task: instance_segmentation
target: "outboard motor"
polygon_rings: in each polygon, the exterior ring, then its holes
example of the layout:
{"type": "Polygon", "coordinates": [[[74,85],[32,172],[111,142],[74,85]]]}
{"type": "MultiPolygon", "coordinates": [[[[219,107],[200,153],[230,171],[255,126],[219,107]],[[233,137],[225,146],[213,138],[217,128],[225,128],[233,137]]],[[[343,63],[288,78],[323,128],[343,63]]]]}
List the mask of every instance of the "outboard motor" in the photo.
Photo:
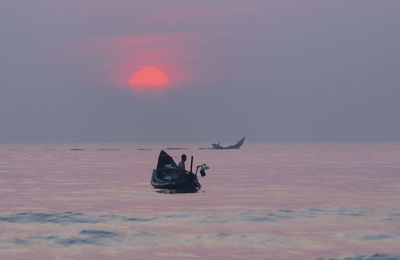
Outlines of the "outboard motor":
{"type": "Polygon", "coordinates": [[[202,177],[206,176],[206,172],[205,171],[209,169],[210,169],[206,164],[202,164],[202,165],[197,166],[196,173],[196,175],[198,170],[200,167],[200,174],[202,177]]]}

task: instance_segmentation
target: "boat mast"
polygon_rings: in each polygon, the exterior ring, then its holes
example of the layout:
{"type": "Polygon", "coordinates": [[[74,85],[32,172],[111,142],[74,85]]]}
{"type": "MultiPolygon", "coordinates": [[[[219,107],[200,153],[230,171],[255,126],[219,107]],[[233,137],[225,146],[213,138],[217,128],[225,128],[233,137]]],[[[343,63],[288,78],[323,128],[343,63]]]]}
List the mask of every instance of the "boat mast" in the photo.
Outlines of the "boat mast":
{"type": "Polygon", "coordinates": [[[191,156],[191,160],[190,173],[192,173],[193,165],[193,156],[191,156]]]}

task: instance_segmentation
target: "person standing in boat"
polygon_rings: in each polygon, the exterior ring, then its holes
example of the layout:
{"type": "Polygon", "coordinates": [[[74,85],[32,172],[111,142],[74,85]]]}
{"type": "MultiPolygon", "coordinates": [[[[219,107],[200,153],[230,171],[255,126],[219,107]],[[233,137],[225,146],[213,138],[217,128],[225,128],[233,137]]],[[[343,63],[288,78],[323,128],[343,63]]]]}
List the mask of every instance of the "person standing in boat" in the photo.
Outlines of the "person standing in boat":
{"type": "Polygon", "coordinates": [[[185,173],[186,170],[185,169],[185,164],[186,158],[187,158],[185,154],[182,154],[181,156],[181,160],[178,165],[178,168],[182,169],[185,173]]]}

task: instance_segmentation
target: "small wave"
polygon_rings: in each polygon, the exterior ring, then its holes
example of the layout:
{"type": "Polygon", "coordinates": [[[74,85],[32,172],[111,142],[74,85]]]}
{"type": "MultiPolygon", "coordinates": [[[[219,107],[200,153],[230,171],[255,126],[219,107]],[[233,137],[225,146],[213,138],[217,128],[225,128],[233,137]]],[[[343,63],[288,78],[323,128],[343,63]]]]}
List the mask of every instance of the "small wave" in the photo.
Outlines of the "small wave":
{"type": "Polygon", "coordinates": [[[18,238],[14,238],[10,240],[9,241],[9,242],[14,244],[21,245],[29,245],[31,244],[27,241],[23,239],[18,238]]]}
{"type": "Polygon", "coordinates": [[[154,237],[159,236],[155,233],[153,233],[145,231],[140,231],[142,232],[137,232],[132,235],[134,237],[154,237]]]}
{"type": "Polygon", "coordinates": [[[283,219],[291,219],[296,217],[298,215],[291,215],[296,213],[295,212],[291,210],[280,210],[276,213],[260,212],[240,212],[238,213],[240,221],[257,222],[276,222],[283,219]]]}
{"type": "Polygon", "coordinates": [[[48,212],[44,213],[38,212],[23,212],[4,216],[0,216],[0,222],[19,223],[48,223],[63,224],[86,223],[98,223],[110,221],[142,222],[148,222],[153,221],[159,218],[155,216],[145,217],[132,217],[113,215],[106,215],[92,216],[74,212],[48,212]]]}
{"type": "Polygon", "coordinates": [[[61,238],[53,239],[53,243],[54,242],[60,245],[66,246],[70,246],[86,244],[97,245],[101,245],[101,244],[95,241],[91,240],[74,237],[70,238],[61,238]]]}
{"type": "MultiPolygon", "coordinates": [[[[82,213],[72,212],[25,212],[6,215],[0,215],[0,222],[19,223],[52,223],[59,224],[90,223],[100,223],[114,221],[137,222],[142,222],[161,221],[164,219],[176,219],[183,218],[190,219],[195,222],[202,223],[217,223],[240,222],[273,222],[284,221],[288,219],[305,218],[313,218],[325,215],[342,216],[369,216],[376,213],[372,210],[350,209],[343,209],[321,210],[317,209],[299,210],[291,210],[283,209],[275,211],[248,211],[217,213],[206,214],[200,215],[183,212],[172,213],[164,215],[134,216],[110,215],[100,214],[102,215],[87,215],[82,213]]],[[[382,218],[385,221],[400,221],[400,218],[389,215],[383,215],[382,218]]],[[[396,215],[399,212],[389,212],[396,215]]],[[[368,237],[364,239],[374,239],[368,237]]]]}
{"type": "Polygon", "coordinates": [[[312,212],[329,212],[329,211],[325,209],[313,208],[309,208],[308,210],[312,212]]]}
{"type": "Polygon", "coordinates": [[[202,217],[197,221],[200,223],[217,223],[240,222],[277,222],[283,219],[290,219],[296,217],[288,215],[281,214],[277,214],[265,212],[262,213],[258,212],[236,212],[234,213],[230,213],[214,214],[202,217]]]}
{"type": "Polygon", "coordinates": [[[220,216],[210,215],[212,216],[207,216],[203,218],[198,221],[200,223],[226,223],[230,222],[234,220],[234,218],[226,216],[220,216]]]}
{"type": "Polygon", "coordinates": [[[244,216],[240,219],[243,221],[252,222],[274,222],[278,221],[276,219],[265,216],[244,216]]]}
{"type": "Polygon", "coordinates": [[[69,150],[74,151],[83,151],[86,149],[80,148],[72,148],[69,150]]]}
{"type": "Polygon", "coordinates": [[[193,217],[193,214],[170,214],[168,215],[167,215],[164,217],[169,218],[180,219],[184,218],[188,218],[193,217]]]}
{"type": "Polygon", "coordinates": [[[279,212],[288,213],[293,213],[294,211],[293,210],[283,209],[281,210],[279,210],[279,212]]]}
{"type": "Polygon", "coordinates": [[[147,222],[152,221],[156,219],[155,217],[151,218],[140,218],[130,217],[128,218],[123,218],[124,221],[129,221],[127,222],[131,221],[142,222],[147,222]]]}
{"type": "Polygon", "coordinates": [[[79,234],[89,236],[103,238],[113,238],[118,236],[118,234],[114,232],[105,231],[101,230],[81,230],[79,233],[79,234]]]}
{"type": "Polygon", "coordinates": [[[363,256],[357,256],[341,258],[318,258],[315,260],[400,260],[400,255],[384,254],[373,254],[375,255],[363,256]]]}
{"type": "Polygon", "coordinates": [[[372,209],[368,209],[350,208],[341,208],[339,209],[338,210],[338,215],[348,216],[361,217],[370,215],[376,212],[376,210],[372,209]]]}
{"type": "Polygon", "coordinates": [[[219,233],[215,235],[215,237],[224,238],[232,236],[231,234],[225,233],[219,233]]]}
{"type": "Polygon", "coordinates": [[[69,212],[63,212],[43,213],[27,212],[22,213],[18,213],[5,216],[0,216],[0,222],[23,223],[56,223],[60,224],[67,223],[97,223],[102,221],[101,219],[95,218],[85,215],[81,213],[69,212]]]}
{"type": "Polygon", "coordinates": [[[378,240],[391,239],[395,238],[394,236],[385,234],[376,234],[372,235],[367,235],[363,237],[362,238],[366,240],[378,240]]]}
{"type": "Polygon", "coordinates": [[[118,233],[102,230],[81,230],[77,235],[70,237],[51,236],[37,237],[33,237],[36,239],[41,239],[49,241],[59,245],[65,246],[90,245],[109,245],[115,242],[119,242],[123,239],[118,233]]]}

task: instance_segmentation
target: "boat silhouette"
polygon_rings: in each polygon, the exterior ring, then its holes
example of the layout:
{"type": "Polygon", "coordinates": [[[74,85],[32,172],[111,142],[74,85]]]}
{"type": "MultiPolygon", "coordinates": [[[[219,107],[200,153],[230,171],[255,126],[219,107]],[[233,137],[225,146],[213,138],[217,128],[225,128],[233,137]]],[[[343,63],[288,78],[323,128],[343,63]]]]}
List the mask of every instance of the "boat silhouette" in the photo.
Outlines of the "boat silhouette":
{"type": "Polygon", "coordinates": [[[219,143],[213,143],[212,146],[214,149],[238,149],[243,145],[245,138],[244,136],[243,138],[239,140],[236,144],[227,146],[223,146],[219,143]]]}
{"type": "Polygon", "coordinates": [[[186,171],[182,169],[178,168],[172,157],[162,150],[160,154],[158,159],[157,168],[153,170],[151,180],[151,184],[154,188],[159,189],[173,190],[178,193],[185,192],[196,192],[201,189],[201,184],[199,183],[197,174],[199,170],[202,177],[206,176],[205,171],[210,168],[206,164],[198,165],[194,174],[193,171],[193,155],[191,158],[191,162],[190,171],[186,171]]]}

